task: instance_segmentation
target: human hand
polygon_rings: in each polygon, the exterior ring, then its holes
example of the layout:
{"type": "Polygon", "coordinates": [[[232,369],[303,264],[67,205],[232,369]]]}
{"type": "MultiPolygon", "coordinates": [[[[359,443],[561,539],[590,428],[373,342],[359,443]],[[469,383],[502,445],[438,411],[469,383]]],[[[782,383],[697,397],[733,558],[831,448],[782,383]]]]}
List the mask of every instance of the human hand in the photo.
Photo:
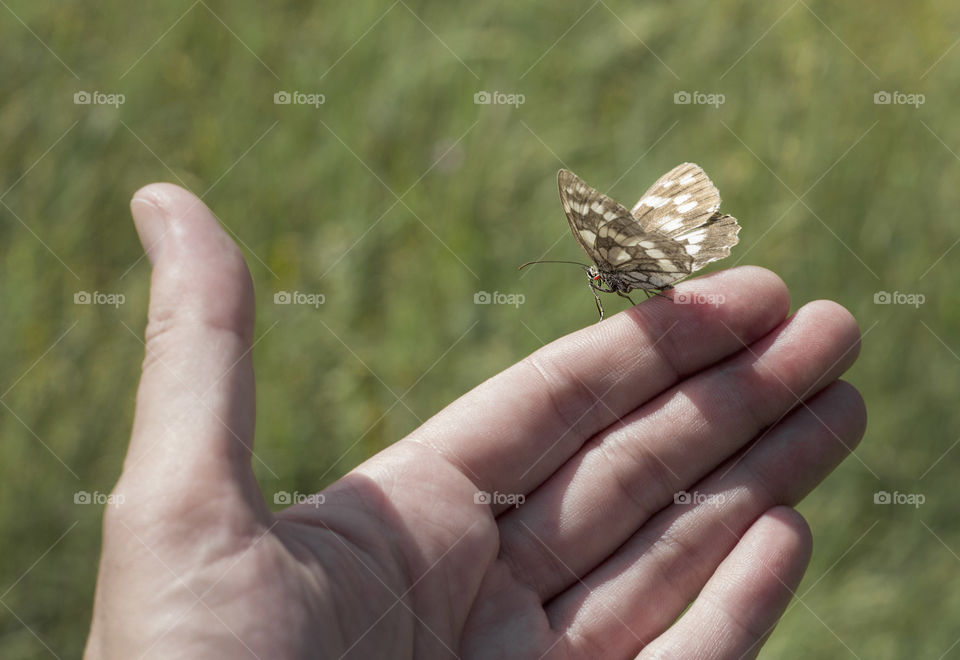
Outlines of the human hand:
{"type": "Polygon", "coordinates": [[[240,252],[199,200],[176,186],[156,183],[137,192],[131,205],[153,268],[146,352],[129,452],[116,489],[124,503],[105,512],[103,549],[87,658],[560,657],[738,658],[755,656],[798,585],[811,551],[810,531],[792,507],[841,461],[864,433],[865,411],[857,391],[837,378],[855,361],[860,335],[850,314],[832,302],[810,303],[789,318],[787,289],[774,274],[755,267],[738,268],[679,284],[674,294],[724,296],[723,305],[678,304],[659,297],[556,341],[464,395],[415,431],[324,490],[323,504],[299,504],[275,514],[267,508],[251,467],[255,396],[251,356],[254,304],[251,280],[240,252]],[[480,491],[524,497],[523,505],[476,503],[480,491]]]}

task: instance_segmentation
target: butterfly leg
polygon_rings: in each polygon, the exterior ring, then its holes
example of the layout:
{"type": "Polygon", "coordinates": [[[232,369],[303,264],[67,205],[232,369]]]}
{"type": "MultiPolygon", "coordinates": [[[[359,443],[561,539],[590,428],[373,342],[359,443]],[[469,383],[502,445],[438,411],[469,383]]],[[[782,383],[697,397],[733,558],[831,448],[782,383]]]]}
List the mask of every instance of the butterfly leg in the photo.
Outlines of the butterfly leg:
{"type": "Polygon", "coordinates": [[[597,293],[597,288],[592,281],[588,281],[588,285],[590,288],[591,292],[594,296],[599,315],[599,320],[603,320],[604,316],[604,312],[601,301],[597,293]]]}
{"type": "Polygon", "coordinates": [[[618,290],[617,293],[620,296],[627,299],[629,301],[630,301],[631,305],[635,306],[636,304],[629,295],[626,294],[621,291],[618,290]]]}

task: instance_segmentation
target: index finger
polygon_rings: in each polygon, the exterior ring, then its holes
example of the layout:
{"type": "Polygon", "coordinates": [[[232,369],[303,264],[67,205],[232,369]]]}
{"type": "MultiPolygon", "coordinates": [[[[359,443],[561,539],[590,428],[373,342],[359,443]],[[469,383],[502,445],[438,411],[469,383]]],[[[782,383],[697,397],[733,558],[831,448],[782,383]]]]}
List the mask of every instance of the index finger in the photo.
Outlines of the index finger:
{"type": "Polygon", "coordinates": [[[529,493],[568,460],[586,440],[680,380],[729,356],[769,332],[785,319],[790,304],[787,289],[779,277],[765,269],[747,266],[728,270],[677,285],[672,298],[691,302],[687,305],[657,297],[608,319],[554,341],[461,397],[413,433],[407,440],[428,444],[464,472],[482,490],[516,493],[529,493]]]}

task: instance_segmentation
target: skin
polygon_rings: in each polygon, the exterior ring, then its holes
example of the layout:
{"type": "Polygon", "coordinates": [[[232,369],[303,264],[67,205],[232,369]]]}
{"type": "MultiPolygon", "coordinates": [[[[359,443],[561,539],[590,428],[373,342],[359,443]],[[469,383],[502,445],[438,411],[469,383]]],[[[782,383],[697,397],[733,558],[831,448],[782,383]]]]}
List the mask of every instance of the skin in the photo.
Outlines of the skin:
{"type": "Polygon", "coordinates": [[[251,279],[240,251],[198,199],[172,184],[153,184],[137,192],[132,203],[135,222],[153,269],[144,361],[130,446],[115,492],[124,504],[106,507],[102,556],[86,658],[306,658],[310,657],[753,658],[788,604],[811,556],[811,532],[793,507],[853,449],[865,430],[865,408],[855,388],[837,379],[857,358],[860,331],[850,313],[831,301],[810,302],[788,318],[788,290],[774,273],[755,267],[737,268],[678,284],[676,291],[725,296],[723,305],[680,305],[658,296],[544,347],[455,401],[408,437],[373,457],[323,491],[323,504],[305,503],[272,514],[251,469],[255,395],[251,355],[254,303],[251,279]],[[476,503],[477,491],[525,496],[523,505],[476,503]],[[696,494],[698,504],[676,503],[680,491],[696,494]]]}

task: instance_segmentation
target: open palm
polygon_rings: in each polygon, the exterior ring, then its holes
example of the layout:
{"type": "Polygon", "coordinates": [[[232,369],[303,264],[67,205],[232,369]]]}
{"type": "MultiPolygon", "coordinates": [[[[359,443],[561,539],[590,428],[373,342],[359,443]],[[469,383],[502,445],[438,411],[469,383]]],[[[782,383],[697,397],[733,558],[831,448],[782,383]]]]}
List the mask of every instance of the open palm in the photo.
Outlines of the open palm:
{"type": "Polygon", "coordinates": [[[252,365],[253,292],[241,253],[198,199],[171,184],[154,184],[138,192],[131,207],[153,268],[147,347],[130,448],[116,491],[123,504],[108,507],[88,658],[555,657],[741,658],[754,656],[787,605],[810,557],[810,532],[792,507],[847,455],[863,433],[865,414],[858,392],[838,379],[857,357],[860,336],[852,316],[833,302],[810,303],[788,319],[788,291],[774,274],[756,267],[738,268],[684,283],[677,288],[705,304],[680,305],[660,297],[554,342],[460,398],[405,439],[367,461],[316,497],[275,514],[267,508],[251,469],[255,398],[252,365]]]}

